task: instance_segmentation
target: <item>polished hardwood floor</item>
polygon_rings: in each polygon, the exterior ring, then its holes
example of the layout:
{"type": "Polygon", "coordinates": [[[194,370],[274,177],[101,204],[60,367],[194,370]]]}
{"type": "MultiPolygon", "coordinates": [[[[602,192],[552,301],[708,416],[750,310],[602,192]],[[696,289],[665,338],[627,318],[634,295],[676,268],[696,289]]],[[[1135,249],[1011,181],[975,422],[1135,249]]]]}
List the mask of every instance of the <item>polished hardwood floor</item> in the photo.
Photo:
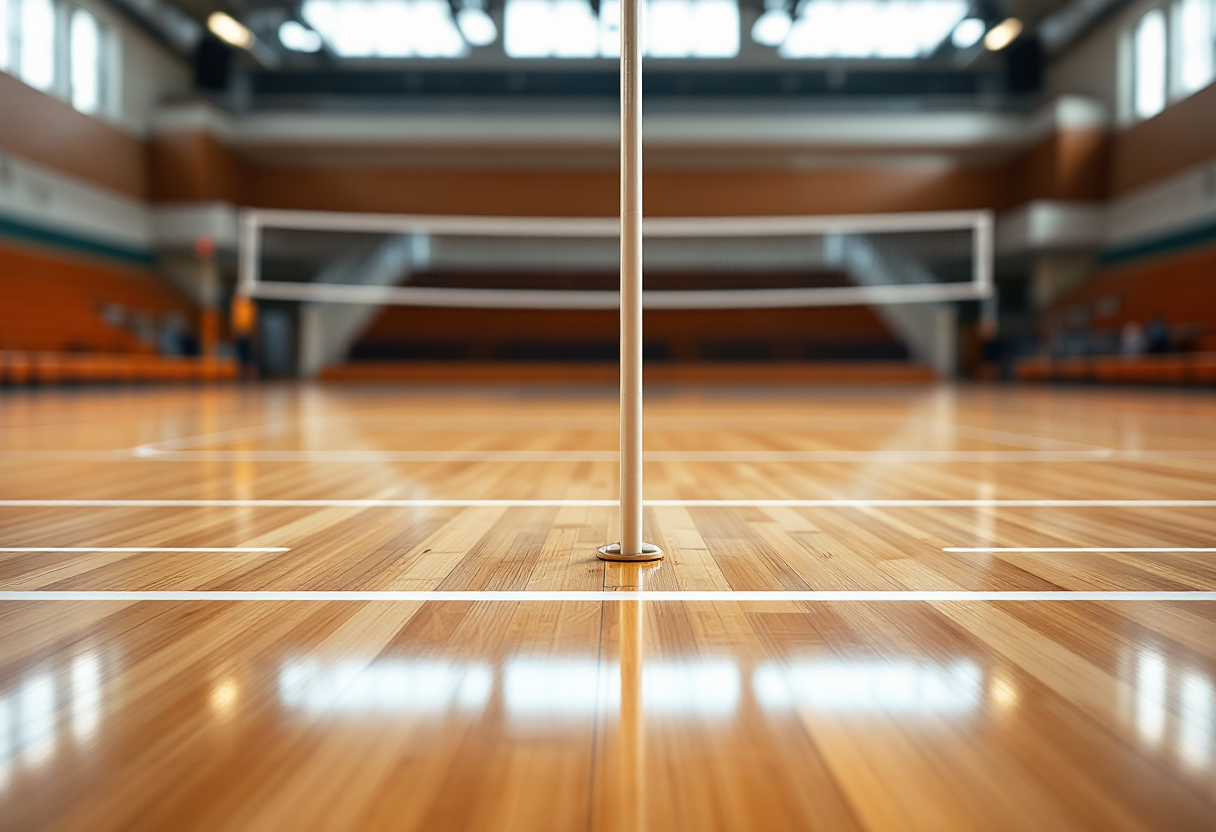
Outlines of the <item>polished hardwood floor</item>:
{"type": "Polygon", "coordinates": [[[594,548],[615,538],[615,395],[605,389],[288,386],[6,392],[0,396],[0,829],[737,830],[1216,829],[1216,396],[1203,392],[929,386],[705,389],[655,388],[647,400],[646,536],[669,553],[654,567],[600,563],[594,548]],[[647,599],[647,591],[853,592],[883,592],[867,601],[777,595],[647,599]],[[990,593],[910,600],[915,590],[990,593]],[[423,590],[407,599],[333,594],[423,590]],[[285,601],[264,591],[306,592],[285,601]]]}

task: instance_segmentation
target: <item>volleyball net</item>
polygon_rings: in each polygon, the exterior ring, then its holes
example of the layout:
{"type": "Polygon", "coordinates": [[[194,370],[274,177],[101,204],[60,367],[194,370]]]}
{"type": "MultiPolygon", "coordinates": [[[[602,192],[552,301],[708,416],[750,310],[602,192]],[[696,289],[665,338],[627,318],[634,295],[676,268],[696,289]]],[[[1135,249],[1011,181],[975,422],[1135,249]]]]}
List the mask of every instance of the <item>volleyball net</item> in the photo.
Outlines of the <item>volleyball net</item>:
{"type": "MultiPolygon", "coordinates": [[[[242,215],[239,293],[254,298],[323,303],[517,309],[614,309],[619,306],[620,226],[618,218],[415,216],[250,209],[242,215]]],[[[992,295],[992,216],[986,211],[823,216],[648,218],[644,219],[644,309],[732,309],[926,303],[983,299],[992,295]]]]}

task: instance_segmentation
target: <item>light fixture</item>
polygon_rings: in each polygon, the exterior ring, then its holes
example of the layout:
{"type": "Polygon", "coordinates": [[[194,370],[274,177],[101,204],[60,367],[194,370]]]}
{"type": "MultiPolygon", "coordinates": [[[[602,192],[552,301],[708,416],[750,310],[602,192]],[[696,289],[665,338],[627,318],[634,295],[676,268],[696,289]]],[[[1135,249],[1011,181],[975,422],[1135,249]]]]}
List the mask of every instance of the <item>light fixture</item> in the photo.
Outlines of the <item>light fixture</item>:
{"type": "Polygon", "coordinates": [[[961,50],[970,48],[979,42],[984,36],[986,27],[984,22],[977,18],[966,18],[958,23],[951,34],[951,42],[954,47],[961,50]]]}
{"type": "Polygon", "coordinates": [[[999,51],[1005,48],[1019,36],[1024,26],[1019,19],[1010,17],[995,26],[984,35],[984,46],[990,51],[999,51]]]}
{"type": "Polygon", "coordinates": [[[233,46],[243,49],[250,49],[257,40],[251,31],[234,18],[225,13],[216,11],[210,15],[207,22],[208,28],[216,37],[233,46]]]}
{"type": "Polygon", "coordinates": [[[932,54],[967,15],[969,0],[802,0],[788,37],[780,45],[778,54],[785,59],[861,58],[908,59],[932,54]]]}
{"type": "Polygon", "coordinates": [[[476,47],[483,47],[492,44],[497,38],[497,28],[491,16],[482,8],[469,5],[457,11],[456,19],[457,25],[464,40],[470,45],[476,47]]]}
{"type": "Polygon", "coordinates": [[[784,9],[774,8],[766,11],[758,17],[751,31],[752,41],[765,46],[776,47],[784,43],[790,32],[793,24],[791,17],[784,9]]]}
{"type": "Polygon", "coordinates": [[[287,20],[281,24],[278,30],[278,37],[284,47],[293,51],[305,53],[314,53],[320,50],[322,46],[322,38],[317,32],[294,20],[287,20]]]}

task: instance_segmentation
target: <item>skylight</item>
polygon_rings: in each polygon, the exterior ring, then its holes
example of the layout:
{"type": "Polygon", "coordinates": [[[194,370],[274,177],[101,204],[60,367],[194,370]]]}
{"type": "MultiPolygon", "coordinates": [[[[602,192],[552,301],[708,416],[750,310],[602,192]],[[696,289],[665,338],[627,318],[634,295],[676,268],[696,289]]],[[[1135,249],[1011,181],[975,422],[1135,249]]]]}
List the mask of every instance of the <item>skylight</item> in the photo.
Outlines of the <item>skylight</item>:
{"type": "MultiPolygon", "coordinates": [[[[504,19],[504,48],[508,56],[514,58],[613,58],[619,55],[620,0],[601,0],[598,19],[588,0],[507,0],[504,19]]],[[[735,57],[739,51],[739,13],[737,0],[651,0],[643,6],[643,42],[646,55],[657,58],[695,58],[718,59],[735,57]]]]}
{"type": "Polygon", "coordinates": [[[931,54],[967,15],[968,3],[964,0],[826,0],[802,0],[789,35],[779,47],[779,54],[786,58],[913,58],[931,54]]]}
{"type": "Polygon", "coordinates": [[[325,41],[337,56],[353,58],[378,57],[385,58],[423,57],[428,58],[458,58],[467,54],[468,48],[453,18],[448,0],[306,0],[302,8],[302,17],[325,41]]]}

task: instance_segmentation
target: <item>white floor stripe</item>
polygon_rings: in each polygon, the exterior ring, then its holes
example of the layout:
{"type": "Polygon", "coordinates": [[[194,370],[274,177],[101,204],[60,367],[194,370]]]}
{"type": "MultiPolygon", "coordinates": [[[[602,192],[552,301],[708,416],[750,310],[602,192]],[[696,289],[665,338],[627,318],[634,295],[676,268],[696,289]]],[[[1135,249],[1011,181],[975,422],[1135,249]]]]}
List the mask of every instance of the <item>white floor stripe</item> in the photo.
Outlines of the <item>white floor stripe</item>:
{"type": "Polygon", "coordinates": [[[1074,553],[1105,553],[1109,552],[1120,553],[1216,553],[1216,547],[945,547],[941,551],[957,553],[1074,553]]]}
{"type": "MultiPolygon", "coordinates": [[[[539,451],[516,450],[444,451],[244,450],[165,451],[142,456],[146,459],[165,462],[265,462],[286,463],[305,462],[328,463],[389,462],[427,463],[432,462],[532,463],[617,462],[619,453],[613,450],[561,450],[539,451]]],[[[794,463],[798,462],[935,463],[970,462],[1093,462],[1110,460],[1115,452],[1104,450],[928,451],[918,450],[846,451],[786,451],[746,450],[742,451],[652,451],[644,453],[644,460],[655,462],[737,463],[742,462],[794,463]]]]}
{"type": "MultiPolygon", "coordinates": [[[[450,462],[520,463],[615,462],[619,456],[614,450],[521,451],[517,450],[465,451],[457,450],[420,451],[332,450],[162,450],[146,448],[137,453],[131,450],[100,451],[6,450],[0,453],[0,462],[42,461],[219,462],[329,463],[392,462],[413,463],[450,462]]],[[[1006,463],[1062,463],[1208,461],[1216,459],[1216,450],[1095,450],[937,450],[789,451],[653,451],[645,453],[645,460],[657,462],[736,463],[746,462],[793,463],[1006,463]]]]}
{"type": "Polygon", "coordinates": [[[166,552],[175,553],[269,553],[290,551],[289,547],[0,547],[0,553],[43,552],[66,553],[100,553],[104,552],[117,553],[166,552]]]}
{"type": "Polygon", "coordinates": [[[1056,601],[1216,601],[1216,591],[782,591],[348,591],[159,591],[0,591],[0,601],[186,601],[315,601],[475,602],[666,601],[786,602],[829,601],[906,602],[945,601],[1014,601],[1033,602],[1056,601]]]}
{"type": "MultiPolygon", "coordinates": [[[[104,499],[16,500],[0,500],[0,507],[116,507],[120,508],[161,507],[193,508],[198,507],[292,507],[311,508],[334,507],[364,508],[371,507],[403,508],[442,507],[616,507],[618,500],[576,499],[531,500],[493,499],[319,499],[313,500],[259,499],[104,499]]],[[[796,508],[877,507],[884,508],[907,507],[945,508],[956,507],[1129,508],[1216,508],[1216,500],[1130,500],[1112,499],[1080,500],[924,499],[810,499],[668,500],[644,500],[647,507],[792,507],[796,508]]]]}

